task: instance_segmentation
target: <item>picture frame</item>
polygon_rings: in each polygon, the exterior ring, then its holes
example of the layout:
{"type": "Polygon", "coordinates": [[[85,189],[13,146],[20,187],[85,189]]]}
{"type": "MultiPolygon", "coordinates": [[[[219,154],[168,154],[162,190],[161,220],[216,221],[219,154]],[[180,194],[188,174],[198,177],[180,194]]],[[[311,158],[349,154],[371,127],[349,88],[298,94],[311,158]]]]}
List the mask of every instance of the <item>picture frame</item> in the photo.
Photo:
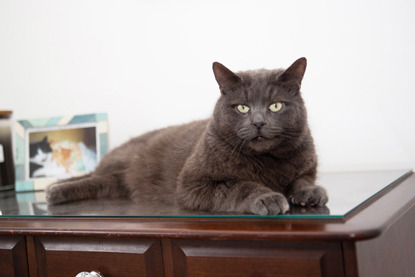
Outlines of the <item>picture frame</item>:
{"type": "Polygon", "coordinates": [[[15,126],[15,138],[16,152],[15,169],[16,179],[15,190],[19,192],[26,191],[35,191],[44,190],[46,186],[58,180],[81,175],[86,174],[94,170],[99,161],[108,151],[108,122],[106,113],[97,113],[95,114],[71,115],[40,119],[18,120],[15,126]]]}

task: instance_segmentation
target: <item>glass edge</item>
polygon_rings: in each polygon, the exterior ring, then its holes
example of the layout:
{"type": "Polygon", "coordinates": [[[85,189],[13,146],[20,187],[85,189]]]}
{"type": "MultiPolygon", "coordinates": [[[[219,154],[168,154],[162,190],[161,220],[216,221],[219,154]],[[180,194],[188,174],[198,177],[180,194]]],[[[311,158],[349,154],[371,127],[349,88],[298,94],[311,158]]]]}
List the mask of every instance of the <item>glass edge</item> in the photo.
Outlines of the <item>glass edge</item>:
{"type": "Polygon", "coordinates": [[[355,207],[347,212],[342,216],[342,218],[347,219],[353,216],[356,212],[366,208],[371,203],[376,200],[383,196],[385,192],[387,192],[403,181],[414,173],[413,169],[402,169],[404,173],[385,186],[380,190],[375,193],[355,207]]]}
{"type": "Polygon", "coordinates": [[[144,215],[2,215],[0,218],[25,218],[29,219],[31,218],[56,219],[60,218],[79,219],[181,219],[179,218],[188,219],[329,219],[327,220],[334,219],[341,219],[345,216],[341,215],[262,215],[196,215],[165,215],[167,216],[159,215],[155,216],[155,215],[148,216],[144,215]]]}

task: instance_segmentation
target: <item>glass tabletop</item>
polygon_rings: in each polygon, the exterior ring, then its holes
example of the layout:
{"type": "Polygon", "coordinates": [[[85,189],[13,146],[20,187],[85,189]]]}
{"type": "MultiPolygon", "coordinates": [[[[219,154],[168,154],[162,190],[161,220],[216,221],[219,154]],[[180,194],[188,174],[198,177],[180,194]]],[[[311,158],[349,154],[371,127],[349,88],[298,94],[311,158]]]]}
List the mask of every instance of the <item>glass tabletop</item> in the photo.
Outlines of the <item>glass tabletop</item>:
{"type": "Polygon", "coordinates": [[[391,170],[385,171],[339,172],[320,172],[317,183],[328,189],[329,201],[325,207],[311,207],[291,206],[289,213],[285,215],[269,216],[261,216],[244,214],[224,213],[210,213],[185,210],[177,206],[169,205],[164,205],[160,203],[135,203],[127,199],[101,199],[86,200],[54,205],[46,205],[45,191],[27,192],[20,192],[8,191],[0,192],[0,217],[52,217],[56,216],[75,217],[175,217],[215,217],[268,218],[321,218],[338,219],[346,216],[356,209],[364,205],[381,194],[402,179],[411,174],[412,170],[391,170]]]}

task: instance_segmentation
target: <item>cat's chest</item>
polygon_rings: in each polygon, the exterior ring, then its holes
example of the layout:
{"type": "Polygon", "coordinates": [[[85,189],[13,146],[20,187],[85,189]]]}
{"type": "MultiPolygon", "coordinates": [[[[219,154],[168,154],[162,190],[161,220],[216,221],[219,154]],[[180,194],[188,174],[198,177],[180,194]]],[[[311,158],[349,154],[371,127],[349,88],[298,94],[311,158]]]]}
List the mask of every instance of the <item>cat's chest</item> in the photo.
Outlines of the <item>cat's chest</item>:
{"type": "Polygon", "coordinates": [[[285,160],[281,160],[271,157],[265,156],[267,157],[254,157],[237,160],[229,165],[234,169],[229,171],[234,173],[234,178],[243,181],[250,181],[259,182],[271,187],[279,187],[283,188],[293,182],[298,176],[297,168],[289,161],[285,160]]]}

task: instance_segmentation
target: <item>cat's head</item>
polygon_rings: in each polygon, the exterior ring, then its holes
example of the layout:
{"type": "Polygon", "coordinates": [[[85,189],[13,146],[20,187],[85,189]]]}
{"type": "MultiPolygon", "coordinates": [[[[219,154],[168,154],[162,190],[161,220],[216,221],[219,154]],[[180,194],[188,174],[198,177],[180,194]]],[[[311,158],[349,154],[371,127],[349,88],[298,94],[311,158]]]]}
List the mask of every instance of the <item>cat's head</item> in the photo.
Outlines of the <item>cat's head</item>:
{"type": "Polygon", "coordinates": [[[37,164],[42,164],[50,160],[52,156],[52,148],[51,148],[47,137],[43,137],[45,138],[41,141],[35,142],[31,142],[30,145],[29,149],[30,153],[30,161],[37,164]]]}
{"type": "Polygon", "coordinates": [[[301,84],[306,68],[306,58],[300,58],[287,69],[266,70],[264,69],[234,73],[223,65],[217,62],[213,63],[213,71],[220,88],[221,94],[214,111],[212,127],[219,136],[237,150],[244,151],[254,151],[260,153],[274,151],[279,147],[294,147],[298,144],[298,140],[308,131],[306,111],[300,92],[301,84]]]}

